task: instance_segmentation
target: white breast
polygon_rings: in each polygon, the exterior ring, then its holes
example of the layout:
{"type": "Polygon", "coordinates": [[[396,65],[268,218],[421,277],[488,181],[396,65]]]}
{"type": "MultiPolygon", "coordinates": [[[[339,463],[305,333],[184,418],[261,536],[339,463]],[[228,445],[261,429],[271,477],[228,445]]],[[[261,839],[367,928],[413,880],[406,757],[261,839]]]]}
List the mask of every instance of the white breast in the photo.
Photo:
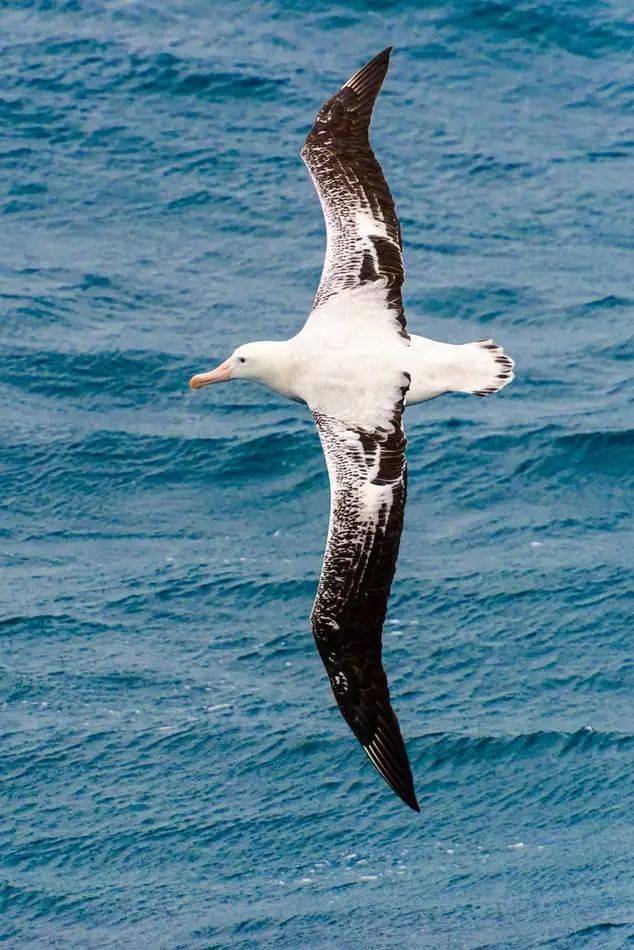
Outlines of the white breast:
{"type": "Polygon", "coordinates": [[[312,313],[303,329],[292,341],[295,356],[294,383],[296,394],[314,410],[337,418],[356,427],[373,430],[381,426],[389,427],[394,405],[400,394],[400,388],[407,383],[402,372],[407,365],[407,340],[395,333],[392,317],[375,297],[351,293],[337,295],[312,313]]]}

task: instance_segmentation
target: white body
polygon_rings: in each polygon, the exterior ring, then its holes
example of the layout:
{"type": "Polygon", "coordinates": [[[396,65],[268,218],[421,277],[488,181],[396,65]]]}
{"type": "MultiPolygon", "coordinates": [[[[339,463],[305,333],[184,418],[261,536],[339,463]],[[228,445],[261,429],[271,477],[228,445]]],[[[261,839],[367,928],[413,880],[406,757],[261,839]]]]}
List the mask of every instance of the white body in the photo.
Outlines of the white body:
{"type": "Polygon", "coordinates": [[[313,411],[324,413],[356,427],[367,429],[387,425],[401,391],[405,386],[407,404],[425,401],[447,392],[478,392],[489,388],[500,389],[514,378],[512,373],[501,379],[499,359],[503,351],[489,340],[459,345],[447,344],[415,335],[407,336],[396,333],[392,311],[386,309],[383,292],[354,289],[340,294],[312,312],[302,330],[288,341],[251,343],[237,349],[230,359],[230,378],[251,378],[290,398],[307,403],[313,411]]]}

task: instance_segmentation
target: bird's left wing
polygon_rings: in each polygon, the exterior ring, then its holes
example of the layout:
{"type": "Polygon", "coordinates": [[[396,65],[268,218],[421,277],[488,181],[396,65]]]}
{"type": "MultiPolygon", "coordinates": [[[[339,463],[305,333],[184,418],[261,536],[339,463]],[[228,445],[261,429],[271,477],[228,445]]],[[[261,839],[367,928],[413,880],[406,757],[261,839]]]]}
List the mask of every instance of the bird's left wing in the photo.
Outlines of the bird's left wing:
{"type": "Polygon", "coordinates": [[[326,254],[321,279],[314,302],[315,310],[336,294],[363,286],[372,286],[381,291],[384,303],[391,312],[400,333],[406,336],[401,290],[404,279],[401,232],[392,196],[369,142],[369,127],[373,107],[389,65],[390,48],[383,51],[350,78],[339,91],[323,105],[303,146],[301,155],[310,172],[322,206],[327,232],[326,254]]]}
{"type": "Polygon", "coordinates": [[[419,812],[409,761],[395,713],[391,706],[387,680],[382,664],[382,629],[398,554],[406,495],[405,439],[401,425],[403,393],[389,424],[374,431],[359,430],[329,415],[313,411],[326,460],[331,486],[331,513],[326,551],[312,616],[313,633],[340,710],[377,770],[407,805],[419,812]]]}

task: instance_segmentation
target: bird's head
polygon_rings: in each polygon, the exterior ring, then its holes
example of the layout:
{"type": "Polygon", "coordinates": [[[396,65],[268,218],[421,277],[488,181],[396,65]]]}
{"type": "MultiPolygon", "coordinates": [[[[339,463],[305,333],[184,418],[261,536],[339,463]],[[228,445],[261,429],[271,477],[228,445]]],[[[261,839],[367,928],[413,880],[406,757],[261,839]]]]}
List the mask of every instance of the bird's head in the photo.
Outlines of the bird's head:
{"type": "Polygon", "coordinates": [[[211,371],[194,375],[190,380],[189,384],[192,389],[197,389],[215,383],[225,382],[234,379],[243,378],[256,380],[262,382],[269,382],[271,376],[275,371],[278,360],[278,343],[261,341],[249,343],[238,347],[228,359],[211,371]]]}

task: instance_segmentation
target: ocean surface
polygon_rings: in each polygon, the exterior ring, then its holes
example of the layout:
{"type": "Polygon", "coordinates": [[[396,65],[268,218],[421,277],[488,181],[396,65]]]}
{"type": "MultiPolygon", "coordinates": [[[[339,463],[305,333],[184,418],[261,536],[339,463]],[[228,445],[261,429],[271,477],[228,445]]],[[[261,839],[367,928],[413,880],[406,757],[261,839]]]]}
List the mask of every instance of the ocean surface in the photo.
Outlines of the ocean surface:
{"type": "Polygon", "coordinates": [[[630,2],[503,0],[318,2],[27,0],[0,9],[0,663],[0,942],[11,948],[534,948],[620,948],[634,945],[633,391],[631,369],[634,298],[634,16],[630,2]],[[323,262],[323,219],[298,152],[319,106],[353,71],[389,43],[396,51],[376,112],[372,139],[395,196],[406,243],[406,306],[410,330],[457,343],[494,336],[517,361],[517,380],[496,398],[447,397],[407,410],[410,491],[401,556],[385,632],[385,660],[423,811],[409,812],[374,772],[335,707],[308,624],[327,528],[329,484],[309,411],[246,382],[189,393],[188,376],[213,366],[244,341],[290,337],[308,314],[323,262]]]}

